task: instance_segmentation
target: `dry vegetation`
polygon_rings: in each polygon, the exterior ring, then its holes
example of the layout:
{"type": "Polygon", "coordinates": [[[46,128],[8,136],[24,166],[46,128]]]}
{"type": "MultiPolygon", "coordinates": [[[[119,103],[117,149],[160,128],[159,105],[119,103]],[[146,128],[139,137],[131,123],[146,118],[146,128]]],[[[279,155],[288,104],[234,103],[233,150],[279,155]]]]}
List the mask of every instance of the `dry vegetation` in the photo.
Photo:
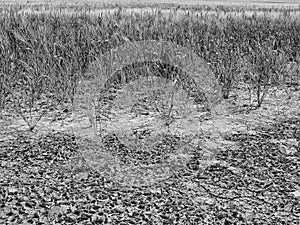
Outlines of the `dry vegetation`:
{"type": "MultiPolygon", "coordinates": [[[[185,12],[172,9],[169,14],[157,8],[152,11],[123,13],[121,6],[112,12],[95,15],[89,6],[64,8],[61,12],[58,6],[49,10],[44,5],[29,14],[25,5],[9,7],[3,6],[0,12],[0,108],[0,224],[273,224],[297,224],[300,219],[299,197],[300,193],[299,159],[300,143],[300,70],[300,21],[297,17],[300,9],[255,9],[250,15],[248,10],[226,7],[201,7],[194,11],[185,12]],[[78,126],[89,125],[77,123],[71,116],[74,105],[78,99],[78,90],[84,84],[92,85],[89,75],[93,64],[102,55],[126,43],[147,40],[168,41],[192,50],[198,56],[205,60],[222,88],[223,101],[208,113],[201,102],[193,102],[191,96],[182,83],[174,84],[174,80],[167,80],[168,76],[159,75],[155,78],[148,77],[116,86],[109,85],[110,96],[105,96],[110,110],[104,116],[112,118],[101,121],[97,116],[88,118],[97,124],[96,136],[91,137],[89,128],[79,132],[73,132],[78,126]],[[99,120],[106,125],[105,130],[100,125],[99,120]]],[[[159,74],[182,73],[181,69],[159,63],[139,64],[135,62],[117,73],[142,73],[159,74]]]]}

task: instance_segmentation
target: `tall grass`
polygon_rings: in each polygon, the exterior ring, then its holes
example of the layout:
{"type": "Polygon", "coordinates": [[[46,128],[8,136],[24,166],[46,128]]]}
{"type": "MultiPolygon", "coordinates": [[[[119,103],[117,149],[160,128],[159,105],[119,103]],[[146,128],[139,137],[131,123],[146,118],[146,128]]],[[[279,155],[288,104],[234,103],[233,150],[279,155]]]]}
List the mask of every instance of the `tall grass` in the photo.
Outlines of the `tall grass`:
{"type": "MultiPolygon", "coordinates": [[[[165,15],[159,10],[151,12],[123,14],[121,9],[112,13],[96,15],[87,10],[83,9],[74,13],[59,12],[19,13],[20,5],[1,11],[0,16],[0,109],[12,108],[21,116],[24,108],[29,108],[30,112],[36,108],[41,108],[40,104],[42,100],[44,107],[52,108],[64,102],[73,102],[75,90],[80,78],[84,77],[89,65],[100,55],[128,41],[159,40],[169,41],[191,49],[208,62],[215,75],[222,86],[223,97],[228,98],[233,87],[243,78],[248,77],[256,94],[258,107],[261,105],[269,86],[281,84],[286,78],[287,72],[284,68],[291,62],[299,63],[300,45],[300,20],[292,16],[291,11],[279,11],[279,17],[272,17],[265,12],[262,16],[255,13],[249,16],[243,10],[240,17],[236,17],[230,14],[223,15],[221,10],[210,16],[204,13],[198,14],[187,13],[180,15],[175,12],[165,15]]],[[[299,73],[287,80],[299,86],[299,73]]],[[[29,126],[33,129],[37,121],[24,117],[29,126]]]]}

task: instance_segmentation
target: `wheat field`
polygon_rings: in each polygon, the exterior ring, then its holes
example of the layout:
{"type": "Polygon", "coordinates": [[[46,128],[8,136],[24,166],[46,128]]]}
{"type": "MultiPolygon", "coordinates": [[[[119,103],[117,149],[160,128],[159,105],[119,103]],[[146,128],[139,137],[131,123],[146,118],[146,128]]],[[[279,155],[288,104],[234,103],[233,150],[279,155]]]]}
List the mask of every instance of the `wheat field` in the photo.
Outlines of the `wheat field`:
{"type": "Polygon", "coordinates": [[[0,224],[229,224],[299,224],[300,173],[299,169],[300,117],[300,26],[298,1],[188,1],[178,6],[182,1],[138,1],[102,1],[13,1],[0,1],[0,41],[0,224]]]}

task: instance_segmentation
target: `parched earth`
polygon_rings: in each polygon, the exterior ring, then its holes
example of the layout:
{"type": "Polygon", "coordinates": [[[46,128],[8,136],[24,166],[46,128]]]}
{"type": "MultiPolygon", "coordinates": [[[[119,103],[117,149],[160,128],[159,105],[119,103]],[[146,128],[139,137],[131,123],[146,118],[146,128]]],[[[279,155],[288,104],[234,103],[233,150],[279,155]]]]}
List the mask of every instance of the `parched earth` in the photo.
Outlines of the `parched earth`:
{"type": "MultiPolygon", "coordinates": [[[[177,224],[298,224],[300,219],[300,143],[300,92],[290,89],[276,89],[271,90],[262,108],[254,109],[248,107],[242,93],[235,93],[214,112],[212,117],[205,115],[198,118],[200,128],[192,133],[174,133],[164,129],[158,134],[142,132],[136,134],[139,139],[139,146],[113,133],[107,134],[101,143],[90,139],[77,137],[66,129],[54,129],[59,127],[52,125],[53,131],[35,133],[28,135],[22,131],[7,141],[2,138],[0,145],[0,224],[177,224]]],[[[18,128],[17,124],[12,124],[13,130],[18,128]]],[[[62,121],[72,123],[67,117],[62,121]]]]}

